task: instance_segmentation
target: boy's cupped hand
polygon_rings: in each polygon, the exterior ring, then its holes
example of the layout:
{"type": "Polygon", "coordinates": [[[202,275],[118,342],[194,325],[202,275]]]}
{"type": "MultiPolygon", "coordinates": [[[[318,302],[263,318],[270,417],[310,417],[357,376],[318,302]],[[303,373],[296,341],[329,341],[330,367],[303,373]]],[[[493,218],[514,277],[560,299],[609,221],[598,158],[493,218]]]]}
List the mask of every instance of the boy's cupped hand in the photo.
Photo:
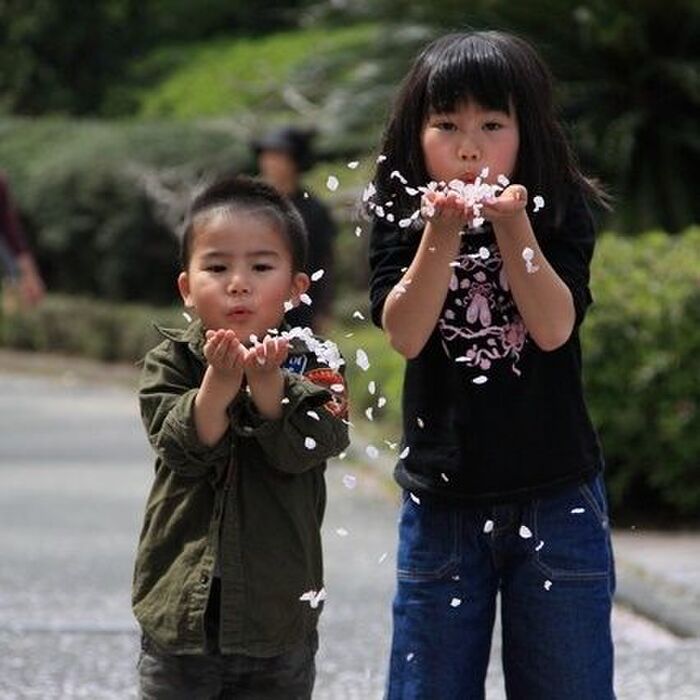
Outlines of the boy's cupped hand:
{"type": "Polygon", "coordinates": [[[247,350],[239,340],[233,330],[219,329],[219,330],[206,330],[203,352],[208,363],[217,374],[236,380],[241,380],[244,372],[247,350]]]}
{"type": "Polygon", "coordinates": [[[264,339],[248,348],[245,360],[245,372],[249,379],[252,377],[259,377],[278,370],[287,357],[289,348],[289,341],[285,338],[266,335],[264,339]]]}
{"type": "Polygon", "coordinates": [[[244,373],[250,378],[251,375],[258,377],[269,373],[279,368],[288,356],[289,343],[287,339],[268,335],[261,341],[247,348],[240,341],[233,330],[220,329],[206,331],[203,352],[208,363],[218,374],[235,379],[241,379],[244,373]]]}

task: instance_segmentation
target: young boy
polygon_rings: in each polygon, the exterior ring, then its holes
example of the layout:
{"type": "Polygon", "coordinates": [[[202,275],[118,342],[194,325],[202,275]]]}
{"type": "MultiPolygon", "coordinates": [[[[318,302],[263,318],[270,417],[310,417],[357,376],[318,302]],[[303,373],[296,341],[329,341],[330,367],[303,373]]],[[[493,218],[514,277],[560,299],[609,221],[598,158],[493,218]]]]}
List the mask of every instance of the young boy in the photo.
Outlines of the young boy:
{"type": "Polygon", "coordinates": [[[316,629],[323,582],[320,528],[325,506],[324,462],[348,445],[344,380],[338,370],[320,362],[301,340],[282,338],[284,308],[307,290],[310,281],[303,271],[307,240],[303,223],[293,206],[271,186],[245,178],[227,178],[208,187],[193,200],[186,220],[178,285],[185,304],[199,317],[185,330],[159,330],[165,338],[144,360],[140,389],[141,414],[156,455],[155,480],[147,504],[134,573],[133,607],[144,634],[138,672],[142,699],[253,698],[310,698],[315,676],[316,629]]]}

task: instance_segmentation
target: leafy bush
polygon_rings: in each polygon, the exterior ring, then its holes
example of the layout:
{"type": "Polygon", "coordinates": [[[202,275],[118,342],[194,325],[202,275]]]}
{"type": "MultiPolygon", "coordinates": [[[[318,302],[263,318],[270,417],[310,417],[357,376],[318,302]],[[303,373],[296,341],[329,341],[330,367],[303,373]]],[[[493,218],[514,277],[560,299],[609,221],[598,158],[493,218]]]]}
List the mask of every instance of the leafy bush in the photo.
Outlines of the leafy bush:
{"type": "Polygon", "coordinates": [[[57,353],[110,362],[135,362],[157,343],[159,337],[153,326],[153,321],[168,327],[180,327],[186,325],[179,309],[173,308],[166,309],[133,304],[118,304],[78,297],[52,294],[48,296],[40,306],[30,311],[7,313],[0,321],[0,345],[21,350],[57,353]]]}
{"type": "Polygon", "coordinates": [[[596,302],[583,328],[585,378],[590,408],[600,434],[609,467],[609,477],[612,495],[617,502],[669,506],[687,515],[700,511],[700,228],[693,228],[673,239],[660,232],[647,233],[634,240],[607,235],[600,242],[593,268],[592,287],[596,302]]]}
{"type": "Polygon", "coordinates": [[[78,294],[91,294],[108,299],[170,304],[177,299],[175,280],[178,269],[178,241],[174,232],[187,204],[190,190],[202,172],[236,168],[248,152],[227,130],[215,126],[159,123],[125,124],[101,122],[26,121],[12,120],[0,124],[0,162],[7,168],[27,230],[31,235],[42,271],[51,290],[78,294]]]}

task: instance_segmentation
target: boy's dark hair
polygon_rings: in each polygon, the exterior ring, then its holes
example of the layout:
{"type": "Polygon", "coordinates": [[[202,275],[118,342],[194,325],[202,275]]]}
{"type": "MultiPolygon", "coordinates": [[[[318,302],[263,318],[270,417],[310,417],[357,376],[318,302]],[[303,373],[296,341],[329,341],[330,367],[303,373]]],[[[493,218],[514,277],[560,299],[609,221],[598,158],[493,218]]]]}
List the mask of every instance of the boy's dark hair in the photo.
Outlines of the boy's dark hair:
{"type": "Polygon", "coordinates": [[[185,217],[181,239],[180,260],[182,269],[186,271],[190,264],[196,219],[215,209],[225,209],[231,212],[241,212],[265,218],[278,229],[285,238],[291,254],[293,273],[305,271],[308,244],[306,227],[300,214],[290,201],[271,186],[259,180],[245,176],[228,176],[212,181],[194,194],[185,217]]]}
{"type": "Polygon", "coordinates": [[[422,129],[431,112],[451,112],[462,102],[472,99],[484,107],[510,113],[513,107],[518,119],[520,140],[517,161],[511,181],[525,185],[531,197],[542,194],[546,201],[544,223],[557,225],[561,222],[571,186],[579,186],[594,202],[606,206],[607,198],[595,183],[581,173],[553,106],[551,73],[535,49],[526,41],[512,34],[496,31],[477,31],[446,35],[429,44],[417,57],[401,86],[384,134],[381,153],[387,158],[377,165],[375,180],[379,201],[384,202],[393,197],[401,211],[416,210],[416,198],[410,198],[390,173],[397,170],[406,178],[411,186],[423,185],[430,179],[425,166],[421,142],[422,129]]]}

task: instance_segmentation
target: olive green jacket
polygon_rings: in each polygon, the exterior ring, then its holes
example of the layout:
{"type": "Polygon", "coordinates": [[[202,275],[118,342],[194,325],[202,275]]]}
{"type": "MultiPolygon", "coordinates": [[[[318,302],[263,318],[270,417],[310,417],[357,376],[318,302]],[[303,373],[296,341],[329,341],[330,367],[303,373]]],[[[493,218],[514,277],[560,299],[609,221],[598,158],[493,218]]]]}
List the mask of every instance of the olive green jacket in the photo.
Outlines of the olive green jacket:
{"type": "Polygon", "coordinates": [[[300,340],[292,341],[285,367],[285,397],[281,419],[265,420],[256,411],[247,391],[243,388],[228,408],[231,428],[216,446],[204,446],[198,439],[193,418],[194,400],[206,370],[201,323],[195,322],[185,330],[158,330],[167,338],[145,356],[139,390],[141,412],[150,442],[156,453],[155,478],[148,500],[137,552],[132,595],[133,609],[143,631],[158,645],[174,654],[205,653],[204,616],[215,566],[221,579],[220,651],[265,657],[281,654],[307,636],[316,626],[320,609],[299,597],[323,587],[320,529],[325,507],[325,460],[340,453],[349,443],[344,401],[327,387],[343,382],[342,375],[321,364],[300,340]]]}

